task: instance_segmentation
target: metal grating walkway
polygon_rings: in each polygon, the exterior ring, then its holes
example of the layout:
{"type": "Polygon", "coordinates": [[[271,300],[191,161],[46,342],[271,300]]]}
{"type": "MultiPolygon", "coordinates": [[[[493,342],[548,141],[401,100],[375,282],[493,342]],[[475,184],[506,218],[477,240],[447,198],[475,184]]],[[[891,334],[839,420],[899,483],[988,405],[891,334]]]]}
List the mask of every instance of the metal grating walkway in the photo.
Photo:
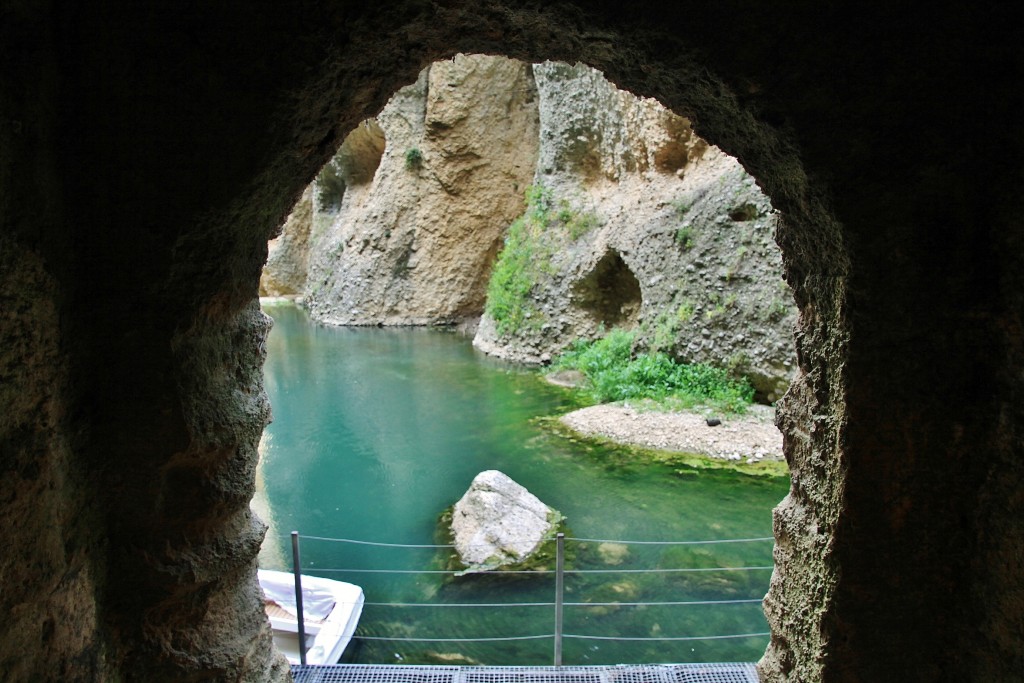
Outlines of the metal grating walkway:
{"type": "Polygon", "coordinates": [[[401,665],[361,665],[291,666],[295,683],[759,683],[753,663],[714,663],[706,664],[588,666],[538,667],[411,666],[401,665]]]}

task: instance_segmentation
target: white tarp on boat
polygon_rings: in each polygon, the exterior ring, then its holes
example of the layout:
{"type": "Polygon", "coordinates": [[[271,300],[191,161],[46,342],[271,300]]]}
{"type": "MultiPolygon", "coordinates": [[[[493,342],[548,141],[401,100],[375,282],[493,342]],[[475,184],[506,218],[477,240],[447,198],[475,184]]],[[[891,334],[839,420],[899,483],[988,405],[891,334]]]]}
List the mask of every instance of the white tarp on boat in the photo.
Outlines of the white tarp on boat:
{"type": "MultiPolygon", "coordinates": [[[[294,575],[285,574],[290,580],[286,581],[280,580],[280,576],[267,577],[265,573],[261,574],[260,583],[267,598],[276,603],[283,609],[293,616],[297,616],[297,609],[295,595],[294,575]]],[[[321,621],[328,616],[336,604],[335,597],[332,593],[303,585],[302,590],[302,597],[304,617],[307,620],[321,621]]]]}

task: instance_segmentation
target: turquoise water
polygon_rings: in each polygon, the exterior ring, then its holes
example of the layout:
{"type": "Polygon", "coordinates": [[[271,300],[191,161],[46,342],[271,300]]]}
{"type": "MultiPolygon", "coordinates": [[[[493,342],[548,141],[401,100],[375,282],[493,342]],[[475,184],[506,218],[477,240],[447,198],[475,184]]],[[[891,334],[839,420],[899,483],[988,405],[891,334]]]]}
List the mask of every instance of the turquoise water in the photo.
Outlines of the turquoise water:
{"type": "MultiPolygon", "coordinates": [[[[313,324],[294,306],[268,306],[264,310],[276,320],[269,337],[265,379],[275,418],[264,434],[255,508],[271,527],[260,558],[264,568],[290,569],[290,530],[309,536],[399,544],[434,545],[439,513],[459,499],[477,472],[499,468],[567,517],[570,537],[601,540],[666,541],[771,537],[770,510],[786,493],[788,481],[647,465],[621,449],[596,448],[551,433],[533,418],[564,413],[576,406],[568,392],[544,383],[535,373],[483,357],[463,336],[433,329],[331,329],[313,324]]],[[[608,572],[566,575],[566,602],[681,602],[760,599],[766,591],[771,570],[680,572],[625,572],[621,570],[770,566],[771,542],[703,545],[614,545],[569,541],[572,569],[608,572]]],[[[439,569],[444,550],[382,547],[302,538],[303,572],[361,584],[369,603],[494,604],[553,601],[554,579],[549,575],[451,578],[443,574],[351,572],[334,570],[439,569]]],[[[767,628],[759,603],[565,607],[565,634],[611,638],[689,638],[766,632],[767,628]]],[[[553,607],[394,607],[366,605],[357,635],[378,638],[489,638],[542,636],[553,633],[553,607]]],[[[607,640],[572,638],[564,642],[564,664],[755,661],[765,649],[767,636],[709,640],[607,640]]],[[[346,660],[368,663],[477,663],[493,665],[546,665],[552,662],[552,638],[491,642],[409,642],[361,639],[348,648],[346,660]]]]}

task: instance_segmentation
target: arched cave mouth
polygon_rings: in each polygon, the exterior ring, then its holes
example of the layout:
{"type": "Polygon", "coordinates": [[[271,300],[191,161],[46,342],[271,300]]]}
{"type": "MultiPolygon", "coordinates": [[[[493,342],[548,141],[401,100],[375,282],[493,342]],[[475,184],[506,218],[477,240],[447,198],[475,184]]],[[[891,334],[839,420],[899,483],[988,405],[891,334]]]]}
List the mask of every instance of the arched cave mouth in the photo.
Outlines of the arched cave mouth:
{"type": "MultiPolygon", "coordinates": [[[[582,258],[582,267],[567,270],[575,275],[567,278],[559,297],[567,309],[573,309],[575,314],[568,316],[582,322],[587,334],[597,334],[591,331],[613,329],[633,331],[641,325],[644,305],[651,305],[645,298],[641,282],[656,284],[658,280],[672,281],[690,276],[681,268],[667,265],[664,259],[654,260],[661,265],[656,272],[637,270],[644,265],[643,254],[638,254],[633,244],[619,240],[597,240],[593,242],[593,251],[582,249],[578,238],[572,248],[587,255],[582,258]]],[[[702,141],[692,149],[683,145],[671,146],[666,157],[656,157],[652,169],[658,173],[671,176],[670,181],[683,183],[682,169],[693,162],[684,152],[698,159],[707,151],[707,143],[702,141]]],[[[388,177],[388,169],[401,178],[420,183],[431,173],[437,173],[439,155],[430,155],[422,168],[413,169],[401,160],[386,160],[379,177],[388,177]]],[[[716,300],[716,305],[694,312],[688,303],[681,300],[675,311],[677,318],[682,310],[701,321],[707,318],[711,326],[713,312],[719,321],[726,316],[717,309],[732,310],[729,303],[716,300]]],[[[659,205],[676,222],[693,219],[698,212],[702,195],[687,202],[685,211],[673,204],[659,205]]],[[[386,135],[382,132],[377,154],[361,156],[355,159],[373,159],[373,172],[358,175],[362,184],[372,183],[383,154],[383,139],[386,135]]],[[[353,139],[365,137],[368,124],[365,120],[346,136],[340,151],[345,151],[353,139]]],[[[400,138],[387,136],[387,144],[391,146],[390,156],[412,147],[400,138]]],[[[676,251],[689,251],[690,244],[684,248],[674,228],[668,241],[676,251]]],[[[486,263],[493,264],[499,248],[497,243],[487,246],[486,263]]],[[[345,198],[346,203],[356,196],[356,175],[349,172],[351,195],[345,198]]],[[[726,231],[728,227],[713,226],[709,220],[708,239],[714,239],[712,231],[726,231]]],[[[407,267],[414,252],[408,251],[400,263],[407,267]]],[[[628,216],[637,224],[644,224],[633,211],[628,216]]],[[[722,212],[720,219],[740,220],[722,212]]],[[[700,266],[712,279],[712,268],[700,266]]],[[[559,211],[567,211],[566,207],[559,205],[559,211]]],[[[694,248],[692,253],[697,254],[702,249],[694,248]]],[[[551,297],[539,299],[550,303],[551,297]]],[[[570,219],[559,219],[566,224],[570,219]]],[[[357,168],[369,168],[368,164],[357,168]]],[[[588,177],[584,169],[581,175],[588,177]]]]}
{"type": "Polygon", "coordinates": [[[993,60],[1014,37],[997,11],[980,15],[963,31],[965,12],[941,12],[925,28],[915,12],[778,7],[767,29],[764,14],[713,1],[637,12],[601,3],[512,3],[490,2],[310,4],[300,13],[280,2],[244,16],[213,2],[183,14],[118,3],[115,23],[83,5],[71,22],[46,3],[28,3],[1,31],[12,51],[32,49],[3,103],[5,162],[18,173],[0,173],[12,230],[0,250],[25,272],[6,276],[33,297],[5,327],[16,331],[15,361],[38,375],[17,380],[11,395],[29,388],[15,433],[44,476],[2,510],[15,512],[8,545],[20,571],[4,660],[32,676],[157,680],[286,680],[288,673],[252,644],[267,640],[252,576],[260,525],[249,516],[256,438],[270,414],[260,403],[261,321],[253,301],[267,238],[339,140],[427,63],[462,51],[588,63],[614,82],[695,117],[704,137],[740,159],[786,218],[777,235],[801,311],[796,336],[801,371],[777,413],[794,475],[791,493],[775,514],[775,574],[764,606],[773,636],[760,675],[770,681],[936,677],[1011,679],[1019,621],[1019,455],[1014,438],[1022,419],[1012,400],[1019,383],[1019,228],[1013,221],[1013,176],[991,172],[991,150],[1016,154],[1012,100],[987,83],[1012,83],[1014,60],[993,60]],[[935,118],[951,92],[975,105],[935,118]],[[949,64],[934,59],[936,44],[968,57],[949,64]],[[961,131],[957,148],[934,144],[948,130],[961,131]],[[882,79],[869,79],[878,64],[895,67],[882,79]],[[864,127],[891,114],[891,125],[864,127]],[[949,553],[950,538],[968,551],[949,553]],[[967,395],[966,407],[944,399],[967,395]],[[933,209],[945,197],[952,210],[933,209]]]}
{"type": "MultiPolygon", "coordinates": [[[[629,244],[623,250],[621,242],[611,242],[620,248],[603,247],[598,247],[588,258],[594,259],[589,267],[584,268],[576,281],[568,280],[570,297],[565,305],[591,321],[593,328],[632,330],[640,325],[645,301],[641,280],[627,259],[639,259],[629,244]]],[[[379,147],[360,146],[370,152],[356,156],[355,161],[373,161],[343,167],[354,198],[357,184],[366,185],[372,183],[384,153],[384,134],[382,130],[379,147]]],[[[664,154],[655,156],[654,171],[683,179],[682,169],[692,160],[687,154],[699,159],[705,150],[705,145],[689,151],[684,147],[667,147],[664,154]]],[[[723,317],[733,309],[727,297],[721,297],[694,314],[686,302],[678,309],[700,320],[723,317]]],[[[433,171],[434,157],[428,156],[426,164],[421,157],[415,168],[410,167],[407,156],[399,171],[406,177],[429,177],[429,173],[419,171],[433,171]]],[[[755,217],[757,209],[753,204],[745,204],[720,218],[735,222],[746,222],[755,217]]],[[[367,121],[363,121],[345,137],[342,151],[355,138],[374,142],[364,134],[367,121]]],[[[683,221],[684,215],[694,216],[692,202],[686,201],[687,209],[672,204],[665,210],[683,221]]],[[[681,269],[663,267],[653,278],[672,278],[685,276],[681,269]]],[[[694,235],[682,240],[678,230],[673,232],[678,250],[689,251],[694,235]]],[[[417,253],[409,248],[401,261],[403,268],[394,272],[407,273],[410,260],[417,253]]],[[[493,265],[500,241],[490,245],[485,256],[486,262],[493,265]]],[[[408,148],[388,137],[389,155],[408,148]]],[[[651,283],[652,272],[642,274],[644,282],[651,283]]],[[[383,238],[389,238],[392,233],[384,231],[383,238]]],[[[589,179],[585,167],[581,174],[589,179]]],[[[380,176],[387,177],[383,169],[380,176]]]]}
{"type": "Polygon", "coordinates": [[[573,287],[574,300],[572,305],[588,314],[595,323],[607,327],[625,327],[630,328],[636,325],[642,305],[642,292],[640,283],[619,252],[613,249],[608,249],[587,274],[582,277],[573,287]]]}

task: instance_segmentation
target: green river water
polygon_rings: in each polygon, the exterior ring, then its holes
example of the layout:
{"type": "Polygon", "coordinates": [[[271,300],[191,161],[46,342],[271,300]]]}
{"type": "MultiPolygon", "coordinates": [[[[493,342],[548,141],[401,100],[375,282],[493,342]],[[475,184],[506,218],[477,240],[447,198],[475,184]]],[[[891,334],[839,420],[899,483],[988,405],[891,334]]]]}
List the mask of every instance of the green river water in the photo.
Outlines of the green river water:
{"type": "MultiPolygon", "coordinates": [[[[560,414],[577,406],[567,391],[546,384],[535,372],[487,359],[459,334],[426,329],[327,328],[310,323],[301,309],[286,304],[264,307],[276,322],[269,336],[264,379],[275,417],[263,436],[255,509],[270,527],[259,561],[264,568],[290,569],[290,530],[309,536],[398,544],[435,545],[438,514],[460,498],[477,472],[499,468],[567,517],[570,537],[614,541],[695,541],[771,537],[771,509],[787,493],[787,480],[646,464],[622,449],[596,447],[552,433],[534,418],[560,414]]],[[[552,662],[552,638],[475,642],[409,642],[366,638],[520,638],[554,633],[554,608],[549,605],[498,607],[390,607],[368,603],[496,604],[553,602],[554,578],[550,575],[452,578],[443,574],[410,573],[440,567],[444,551],[375,546],[302,538],[303,572],[361,584],[368,604],[344,660],[366,663],[478,663],[492,665],[546,665],[552,662]],[[409,573],[335,571],[403,569],[409,573]]],[[[617,545],[568,541],[572,569],[606,571],[565,576],[566,602],[683,602],[760,600],[767,590],[771,569],[717,571],[717,567],[770,567],[771,541],[690,545],[617,545]],[[620,571],[682,568],[713,570],[693,572],[620,571]]],[[[767,636],[697,640],[683,638],[763,633],[768,630],[759,602],[625,606],[565,607],[565,634],[603,638],[565,638],[564,664],[757,661],[767,645],[767,636]]]]}

